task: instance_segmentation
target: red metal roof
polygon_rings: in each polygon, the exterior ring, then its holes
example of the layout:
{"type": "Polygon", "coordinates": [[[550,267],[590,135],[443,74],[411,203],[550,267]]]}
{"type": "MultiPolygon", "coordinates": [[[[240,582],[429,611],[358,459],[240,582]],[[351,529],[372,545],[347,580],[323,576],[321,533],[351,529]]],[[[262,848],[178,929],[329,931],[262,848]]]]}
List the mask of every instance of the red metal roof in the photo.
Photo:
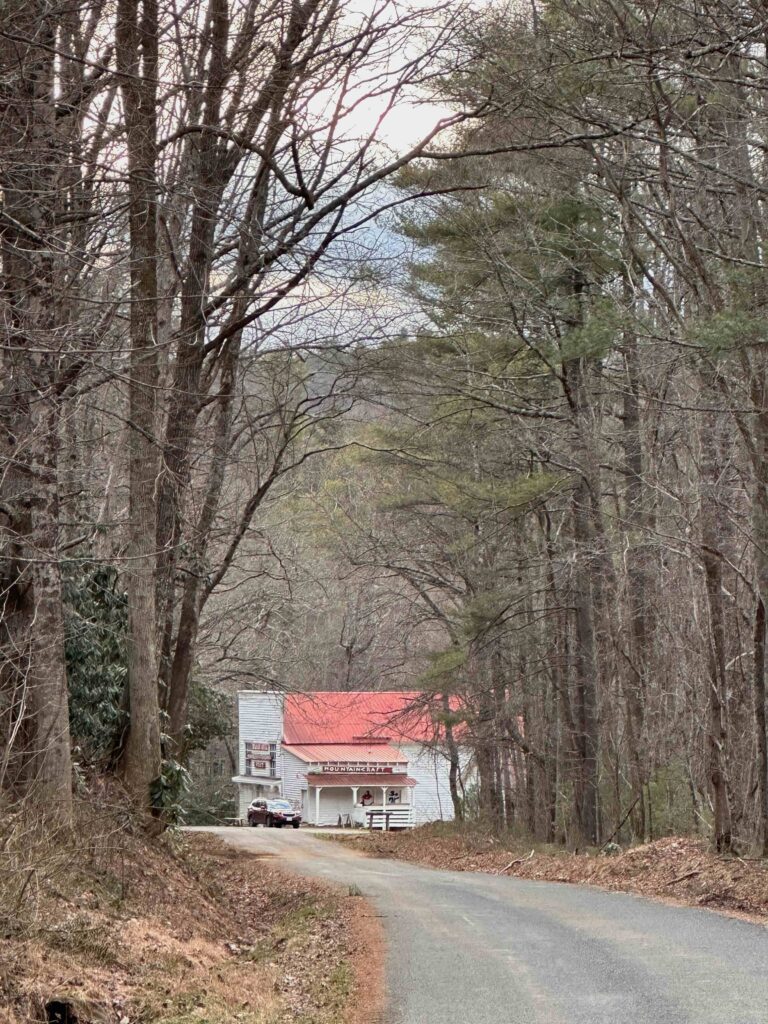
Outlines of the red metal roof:
{"type": "Polygon", "coordinates": [[[328,786],[335,786],[382,787],[386,788],[395,787],[414,787],[418,784],[416,780],[403,774],[380,774],[352,773],[310,773],[306,776],[309,787],[328,786]]]}
{"type": "MultiPolygon", "coordinates": [[[[340,692],[315,692],[287,695],[285,699],[283,742],[287,744],[349,744],[363,741],[365,736],[380,743],[388,740],[426,742],[433,740],[441,734],[440,718],[442,703],[431,695],[418,691],[344,691],[340,692]]],[[[450,698],[451,710],[459,710],[460,702],[455,698],[450,698]]]]}
{"type": "Polygon", "coordinates": [[[294,744],[282,743],[283,748],[302,760],[308,762],[369,762],[407,764],[407,758],[395,748],[385,743],[374,744],[363,742],[347,744],[294,744]]]}

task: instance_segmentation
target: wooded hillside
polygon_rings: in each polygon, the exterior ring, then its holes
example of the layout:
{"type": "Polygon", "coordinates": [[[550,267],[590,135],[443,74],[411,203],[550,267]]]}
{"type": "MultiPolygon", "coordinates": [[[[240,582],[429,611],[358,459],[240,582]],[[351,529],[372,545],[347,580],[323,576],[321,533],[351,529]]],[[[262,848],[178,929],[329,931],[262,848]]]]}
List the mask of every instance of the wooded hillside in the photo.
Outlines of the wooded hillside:
{"type": "Polygon", "coordinates": [[[17,0],[0,15],[3,369],[0,402],[0,788],[9,807],[35,806],[67,818],[74,772],[119,773],[133,799],[154,822],[175,814],[189,753],[210,739],[219,694],[239,687],[430,690],[437,716],[471,744],[478,776],[462,793],[464,814],[576,847],[683,832],[709,837],[718,850],[768,848],[768,756],[765,689],[768,586],[768,287],[765,268],[768,15],[760,2],[561,0],[504,5],[347,4],[338,0],[193,0],[188,4],[92,0],[65,7],[17,0]],[[426,108],[435,126],[416,137],[426,108]]]}

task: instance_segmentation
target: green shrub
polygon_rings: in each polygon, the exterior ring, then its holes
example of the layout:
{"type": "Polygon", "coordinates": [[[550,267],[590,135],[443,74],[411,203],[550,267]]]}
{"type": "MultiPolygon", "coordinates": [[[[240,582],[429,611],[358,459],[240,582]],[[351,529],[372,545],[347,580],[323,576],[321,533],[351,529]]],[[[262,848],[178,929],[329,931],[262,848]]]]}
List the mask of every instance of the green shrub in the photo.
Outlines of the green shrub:
{"type": "Polygon", "coordinates": [[[70,726],[77,760],[86,765],[103,764],[115,757],[126,718],[123,700],[127,677],[127,596],[119,585],[117,569],[109,565],[67,561],[63,567],[65,627],[65,651],[69,688],[70,726]]]}

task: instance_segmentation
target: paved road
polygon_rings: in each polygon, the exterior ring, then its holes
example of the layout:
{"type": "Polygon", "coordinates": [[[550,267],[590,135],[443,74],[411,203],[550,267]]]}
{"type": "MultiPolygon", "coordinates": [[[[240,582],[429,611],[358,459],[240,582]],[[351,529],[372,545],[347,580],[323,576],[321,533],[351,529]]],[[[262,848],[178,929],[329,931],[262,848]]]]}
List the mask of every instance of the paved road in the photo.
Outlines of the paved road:
{"type": "Polygon", "coordinates": [[[400,862],[370,859],[305,831],[225,828],[213,830],[237,847],[276,855],[288,869],[359,887],[381,911],[388,943],[386,1024],[768,1024],[768,929],[705,911],[673,908],[631,896],[581,887],[427,869],[400,862]]]}

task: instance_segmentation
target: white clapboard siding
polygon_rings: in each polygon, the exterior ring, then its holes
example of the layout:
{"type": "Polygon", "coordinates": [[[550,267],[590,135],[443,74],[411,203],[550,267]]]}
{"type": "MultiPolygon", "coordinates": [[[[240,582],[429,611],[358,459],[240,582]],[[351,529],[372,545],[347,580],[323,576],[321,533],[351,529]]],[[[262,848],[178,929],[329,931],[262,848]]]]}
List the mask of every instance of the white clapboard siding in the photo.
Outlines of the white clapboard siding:
{"type": "MultiPolygon", "coordinates": [[[[240,816],[244,818],[249,803],[258,796],[277,795],[277,790],[283,797],[302,803],[304,820],[314,823],[316,813],[314,789],[309,789],[305,777],[308,765],[281,747],[284,718],[284,695],[276,691],[242,691],[238,694],[239,714],[239,770],[238,791],[240,816]],[[254,777],[245,781],[245,742],[277,743],[276,779],[254,777]]],[[[408,760],[407,772],[418,784],[411,793],[414,809],[412,821],[416,825],[438,820],[450,820],[454,817],[449,784],[449,762],[444,755],[416,742],[392,742],[408,760]]],[[[362,820],[359,807],[352,807],[352,789],[328,787],[321,791],[319,825],[336,825],[340,814],[344,820],[350,812],[355,819],[362,820]]],[[[468,750],[460,749],[460,765],[465,778],[470,759],[468,750]]]]}
{"type": "MultiPolygon", "coordinates": [[[[417,743],[401,743],[400,748],[408,760],[408,774],[418,783],[414,791],[414,824],[418,825],[437,820],[452,820],[454,816],[453,805],[450,794],[449,775],[450,764],[448,759],[441,753],[417,743]]],[[[460,750],[460,763],[463,770],[469,759],[466,752],[460,750]]]]}
{"type": "Polygon", "coordinates": [[[340,815],[344,824],[348,815],[352,815],[354,808],[352,802],[352,789],[343,787],[330,787],[321,789],[320,796],[320,817],[316,822],[316,792],[314,788],[309,789],[308,794],[307,821],[311,823],[323,826],[337,826],[340,815]]]}
{"type": "Polygon", "coordinates": [[[302,791],[307,789],[306,776],[308,765],[289,751],[282,750],[282,795],[287,799],[302,802],[302,791]]]}
{"type": "MultiPolygon", "coordinates": [[[[275,742],[279,745],[283,735],[283,694],[272,691],[263,692],[249,691],[240,691],[238,695],[239,717],[239,773],[242,777],[245,773],[245,742],[275,742]]],[[[282,771],[281,752],[278,745],[277,760],[277,771],[279,777],[282,771]]]]}

